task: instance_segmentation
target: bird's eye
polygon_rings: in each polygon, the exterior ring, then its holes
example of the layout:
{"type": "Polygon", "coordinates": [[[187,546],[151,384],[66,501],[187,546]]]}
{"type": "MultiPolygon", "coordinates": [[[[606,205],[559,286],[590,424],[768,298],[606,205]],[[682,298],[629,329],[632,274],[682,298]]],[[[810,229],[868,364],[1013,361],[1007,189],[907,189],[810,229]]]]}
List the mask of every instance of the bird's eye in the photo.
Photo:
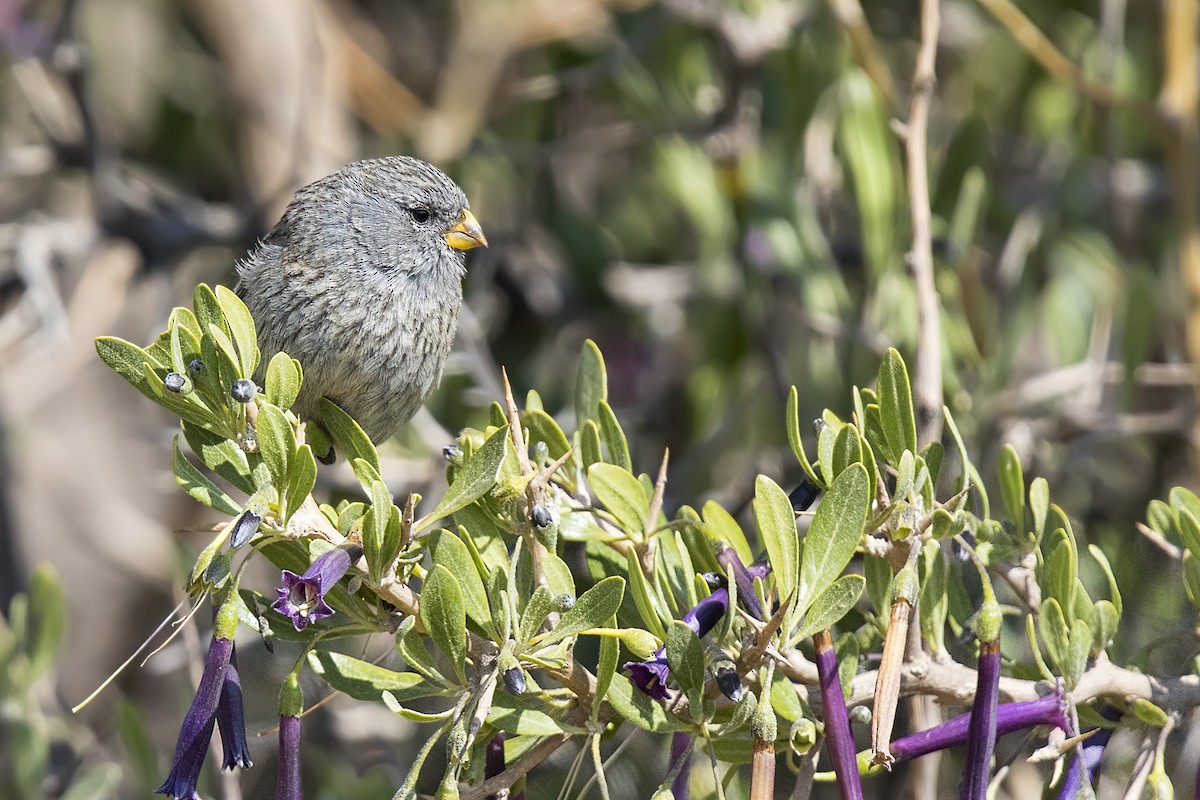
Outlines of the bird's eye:
{"type": "Polygon", "coordinates": [[[422,207],[415,207],[409,210],[413,219],[418,223],[425,223],[430,219],[431,215],[430,211],[426,208],[422,207]]]}

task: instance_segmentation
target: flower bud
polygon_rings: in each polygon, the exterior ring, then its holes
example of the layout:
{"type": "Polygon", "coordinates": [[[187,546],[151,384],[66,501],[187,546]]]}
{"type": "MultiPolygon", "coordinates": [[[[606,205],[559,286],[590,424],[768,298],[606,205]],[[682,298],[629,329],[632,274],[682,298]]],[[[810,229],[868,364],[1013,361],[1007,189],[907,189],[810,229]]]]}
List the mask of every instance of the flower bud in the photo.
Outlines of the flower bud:
{"type": "Polygon", "coordinates": [[[802,718],[792,724],[790,731],[790,744],[795,753],[802,755],[808,752],[816,742],[817,736],[817,729],[814,720],[802,718]]]}
{"type": "Polygon", "coordinates": [[[461,464],[463,459],[463,453],[462,448],[454,444],[444,445],[442,450],[443,456],[448,463],[456,466],[461,464]]]}
{"type": "Polygon", "coordinates": [[[867,725],[871,722],[872,716],[871,708],[864,705],[858,705],[849,710],[849,717],[852,724],[863,726],[867,725]]]}
{"type": "Polygon", "coordinates": [[[250,403],[254,398],[257,393],[257,388],[252,380],[241,378],[234,381],[231,392],[233,399],[241,403],[250,403]]]}

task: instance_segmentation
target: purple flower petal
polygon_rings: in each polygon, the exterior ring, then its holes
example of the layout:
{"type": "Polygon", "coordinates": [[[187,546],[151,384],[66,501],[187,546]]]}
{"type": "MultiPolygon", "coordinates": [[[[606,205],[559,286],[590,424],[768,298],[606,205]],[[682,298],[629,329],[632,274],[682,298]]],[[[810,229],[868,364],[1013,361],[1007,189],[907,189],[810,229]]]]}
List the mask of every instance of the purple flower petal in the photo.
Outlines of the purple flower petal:
{"type": "Polygon", "coordinates": [[[230,770],[236,767],[249,769],[252,765],[245,728],[242,691],[237,666],[236,645],[231,652],[230,663],[226,671],[216,714],[216,719],[222,742],[224,754],[223,769],[230,770]]]}
{"type": "Polygon", "coordinates": [[[325,593],[338,582],[361,552],[361,548],[352,546],[334,548],[317,557],[302,577],[288,570],[283,570],[281,574],[281,586],[277,587],[278,598],[271,608],[289,618],[296,630],[303,630],[309,623],[332,615],[334,611],[325,601],[325,593]]]}
{"type": "Polygon", "coordinates": [[[843,800],[862,800],[863,796],[853,736],[838,671],[837,657],[830,632],[826,630],[813,636],[816,649],[816,663],[818,671],[823,708],[822,712],[827,746],[834,768],[837,781],[843,800]]]}
{"type": "Polygon", "coordinates": [[[968,728],[967,757],[963,781],[960,786],[960,800],[985,800],[991,771],[990,765],[997,734],[997,707],[1001,660],[999,639],[981,642],[978,666],[976,695],[968,728]]]}
{"type": "Polygon", "coordinates": [[[169,775],[164,783],[154,792],[172,797],[176,800],[192,800],[197,797],[196,786],[216,721],[216,713],[233,649],[233,639],[214,636],[211,641],[202,678],[195,697],[182,725],[169,775]]]}
{"type": "MultiPolygon", "coordinates": [[[[1041,725],[1052,725],[1072,736],[1072,727],[1067,716],[1066,700],[1060,684],[1054,693],[1034,700],[1002,704],[997,707],[996,727],[998,736],[1041,725]]],[[[893,741],[890,745],[890,751],[896,761],[903,761],[950,747],[966,744],[971,714],[969,712],[937,726],[893,741]]]]}

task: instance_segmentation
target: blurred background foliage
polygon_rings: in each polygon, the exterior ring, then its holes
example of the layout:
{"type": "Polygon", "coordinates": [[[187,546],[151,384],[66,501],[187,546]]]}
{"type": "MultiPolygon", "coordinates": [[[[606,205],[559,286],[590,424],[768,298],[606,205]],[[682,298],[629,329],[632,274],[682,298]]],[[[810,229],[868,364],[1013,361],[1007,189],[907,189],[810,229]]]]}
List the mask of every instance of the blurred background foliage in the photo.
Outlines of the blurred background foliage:
{"type": "MultiPolygon", "coordinates": [[[[518,391],[536,387],[551,412],[569,414],[575,360],[585,337],[605,351],[612,400],[646,472],[671,448],[668,508],[713,498],[744,515],[757,473],[795,480],[782,425],[787,386],[799,386],[802,418],[843,407],[851,386],[869,384],[888,345],[912,356],[918,335],[902,135],[919,32],[916,0],[364,0],[0,0],[0,608],[29,583],[34,563],[53,560],[64,583],[72,631],[44,710],[74,703],[125,657],[176,600],[178,569],[210,520],[176,490],[168,468],[169,422],[95,360],[91,338],[104,333],[149,342],[198,281],[232,283],[232,263],[272,225],[294,189],[359,157],[407,152],[441,164],[467,191],[492,247],[471,257],[457,351],[427,412],[383,450],[390,489],[436,498],[445,486],[440,449],[461,426],[482,424],[504,364],[518,391]]],[[[1195,234],[1195,142],[1181,135],[1196,107],[1170,91],[1177,48],[1167,42],[1177,1],[944,0],[928,151],[944,349],[945,398],[981,465],[1008,441],[1113,562],[1129,608],[1146,613],[1116,644],[1150,670],[1177,670],[1191,643],[1171,636],[1189,614],[1177,583],[1151,580],[1169,561],[1134,532],[1150,498],[1196,482],[1190,443],[1197,376],[1186,337],[1191,308],[1180,265],[1195,234]],[[1163,121],[1183,109],[1182,129],[1163,121]]],[[[161,763],[186,698],[189,642],[167,650],[83,715],[95,733],[59,746],[52,774],[71,774],[82,762],[132,763],[121,787],[136,797],[161,763]]],[[[377,797],[404,769],[384,764],[413,731],[389,715],[331,703],[316,738],[337,753],[311,777],[320,797],[377,797]]],[[[346,465],[321,472],[324,486],[355,491],[346,465]]],[[[247,711],[269,728],[273,695],[247,711]]],[[[241,789],[252,797],[269,791],[269,770],[241,789]]]]}

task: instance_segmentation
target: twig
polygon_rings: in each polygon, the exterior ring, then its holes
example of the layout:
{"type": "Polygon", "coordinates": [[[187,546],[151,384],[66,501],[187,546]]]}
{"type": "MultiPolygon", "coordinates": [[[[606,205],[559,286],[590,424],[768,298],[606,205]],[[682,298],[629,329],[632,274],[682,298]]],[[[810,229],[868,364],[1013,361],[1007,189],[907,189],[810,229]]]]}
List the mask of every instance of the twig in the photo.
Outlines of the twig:
{"type": "Polygon", "coordinates": [[[938,0],[921,0],[921,39],[913,81],[913,92],[905,139],[907,158],[908,187],[913,236],[913,245],[908,259],[916,284],[919,337],[916,357],[914,389],[919,436],[922,441],[937,441],[941,439],[943,394],[942,381],[941,330],[932,249],[931,218],[928,180],[927,145],[928,118],[936,80],[935,67],[940,19],[938,0]]]}
{"type": "MultiPolygon", "coordinates": [[[[1140,98],[1117,93],[1109,87],[1090,79],[1048,39],[1026,15],[1009,0],[979,0],[980,4],[1002,25],[1007,29],[1021,47],[1050,74],[1057,79],[1070,84],[1078,91],[1096,104],[1124,108],[1146,121],[1152,122],[1158,119],[1153,107],[1140,98]]],[[[1186,29],[1186,35],[1191,37],[1194,27],[1186,29]]]]}
{"type": "MultiPolygon", "coordinates": [[[[1200,82],[1196,73],[1197,45],[1195,30],[1200,19],[1200,10],[1196,0],[1169,0],[1164,4],[1162,24],[1163,84],[1157,103],[1165,126],[1164,141],[1174,188],[1172,203],[1178,234],[1177,248],[1181,281],[1187,290],[1186,340],[1188,358],[1194,364],[1200,364],[1200,177],[1196,174],[1200,166],[1200,82]]],[[[1193,471],[1200,474],[1200,420],[1195,420],[1192,427],[1191,451],[1193,471]]]]}
{"type": "Polygon", "coordinates": [[[1174,560],[1180,560],[1183,554],[1181,549],[1161,536],[1159,533],[1143,523],[1139,522],[1135,526],[1137,530],[1153,544],[1169,556],[1174,560]]]}

